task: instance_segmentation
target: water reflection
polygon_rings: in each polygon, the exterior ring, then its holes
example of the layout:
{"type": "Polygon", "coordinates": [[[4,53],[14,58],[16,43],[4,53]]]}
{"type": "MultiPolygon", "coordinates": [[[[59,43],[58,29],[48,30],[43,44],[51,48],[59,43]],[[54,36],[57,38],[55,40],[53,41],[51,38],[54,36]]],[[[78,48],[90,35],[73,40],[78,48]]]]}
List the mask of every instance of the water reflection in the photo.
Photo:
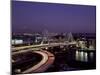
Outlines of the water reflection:
{"type": "MultiPolygon", "coordinates": [[[[80,51],[76,51],[76,55],[75,56],[77,61],[81,61],[88,62],[88,53],[86,52],[80,51]]],[[[93,58],[93,52],[91,55],[91,58],[93,58]]]]}
{"type": "Polygon", "coordinates": [[[84,52],[85,54],[84,58],[85,56],[85,60],[83,61],[88,62],[88,53],[86,52],[84,52]]]}

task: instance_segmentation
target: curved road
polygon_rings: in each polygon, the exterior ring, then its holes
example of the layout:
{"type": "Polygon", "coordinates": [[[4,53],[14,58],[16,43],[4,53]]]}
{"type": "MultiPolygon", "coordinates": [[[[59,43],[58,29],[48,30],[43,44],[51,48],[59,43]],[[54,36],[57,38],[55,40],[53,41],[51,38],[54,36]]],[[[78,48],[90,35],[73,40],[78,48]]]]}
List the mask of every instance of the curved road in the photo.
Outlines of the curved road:
{"type": "MultiPolygon", "coordinates": [[[[35,53],[42,55],[42,59],[39,63],[34,66],[33,66],[30,68],[20,73],[36,73],[37,71],[37,73],[46,71],[47,69],[47,67],[48,69],[50,65],[52,65],[55,59],[54,55],[47,51],[42,50],[38,51],[32,51],[35,53]]],[[[25,52],[27,51],[19,51],[17,52],[12,53],[12,55],[25,52]]]]}

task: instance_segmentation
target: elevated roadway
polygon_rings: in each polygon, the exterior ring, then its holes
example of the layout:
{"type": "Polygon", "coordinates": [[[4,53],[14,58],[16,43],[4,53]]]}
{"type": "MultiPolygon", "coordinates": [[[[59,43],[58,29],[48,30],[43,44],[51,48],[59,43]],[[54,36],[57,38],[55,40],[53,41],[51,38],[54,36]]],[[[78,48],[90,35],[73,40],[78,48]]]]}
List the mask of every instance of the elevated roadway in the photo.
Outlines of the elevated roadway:
{"type": "MultiPolygon", "coordinates": [[[[52,65],[55,59],[54,55],[51,53],[47,51],[41,50],[39,51],[33,51],[33,53],[36,53],[42,55],[42,59],[39,63],[35,65],[30,68],[29,68],[24,71],[20,73],[24,74],[29,73],[34,73],[39,72],[37,73],[42,72],[43,72],[47,70],[47,67],[48,69],[50,65],[52,65]]],[[[29,50],[25,51],[20,51],[12,53],[12,55],[14,55],[20,53],[26,52],[29,51],[29,50]]],[[[13,61],[14,61],[14,60],[13,59],[13,61]]],[[[27,60],[26,59],[26,61],[27,61],[27,60]]]]}
{"type": "Polygon", "coordinates": [[[69,45],[76,44],[76,42],[66,42],[64,43],[54,43],[44,44],[34,45],[26,46],[18,47],[14,47],[13,46],[12,51],[16,51],[24,49],[34,48],[35,50],[39,50],[41,48],[51,47],[58,46],[64,46],[69,45]]]}

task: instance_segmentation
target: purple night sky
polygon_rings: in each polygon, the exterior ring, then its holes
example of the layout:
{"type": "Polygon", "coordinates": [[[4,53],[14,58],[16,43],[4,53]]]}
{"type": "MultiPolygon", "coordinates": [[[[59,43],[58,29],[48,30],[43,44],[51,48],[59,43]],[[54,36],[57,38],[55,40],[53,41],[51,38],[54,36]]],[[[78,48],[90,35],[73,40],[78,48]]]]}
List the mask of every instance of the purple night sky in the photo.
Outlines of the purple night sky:
{"type": "Polygon", "coordinates": [[[41,32],[45,29],[46,29],[50,32],[60,32],[58,33],[65,32],[70,32],[79,33],[83,32],[90,33],[95,33],[96,25],[96,6],[91,6],[77,5],[63,4],[47,3],[33,2],[17,1],[12,1],[12,14],[11,12],[12,16],[12,32],[28,32],[32,33],[33,32],[41,32]]]}

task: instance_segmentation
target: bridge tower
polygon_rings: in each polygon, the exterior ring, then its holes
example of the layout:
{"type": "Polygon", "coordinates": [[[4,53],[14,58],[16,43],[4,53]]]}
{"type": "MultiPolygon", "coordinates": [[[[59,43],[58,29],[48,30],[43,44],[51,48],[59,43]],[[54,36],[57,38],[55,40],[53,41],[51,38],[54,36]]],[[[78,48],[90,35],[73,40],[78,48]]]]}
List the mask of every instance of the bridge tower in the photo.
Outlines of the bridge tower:
{"type": "Polygon", "coordinates": [[[42,40],[41,44],[48,44],[49,42],[49,35],[48,30],[45,29],[42,33],[42,40]]]}
{"type": "Polygon", "coordinates": [[[69,42],[73,42],[74,40],[74,38],[71,32],[67,34],[67,41],[69,42]]]}

